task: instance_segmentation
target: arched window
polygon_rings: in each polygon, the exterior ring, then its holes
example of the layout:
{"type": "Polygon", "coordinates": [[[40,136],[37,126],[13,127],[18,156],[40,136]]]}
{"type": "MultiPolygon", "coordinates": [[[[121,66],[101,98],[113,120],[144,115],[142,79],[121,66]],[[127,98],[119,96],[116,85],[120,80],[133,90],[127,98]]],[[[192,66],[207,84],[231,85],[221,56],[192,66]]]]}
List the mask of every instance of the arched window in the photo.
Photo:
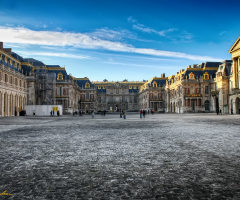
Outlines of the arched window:
{"type": "Polygon", "coordinates": [[[63,80],[63,75],[60,71],[57,76],[57,80],[63,80]]]}
{"type": "Polygon", "coordinates": [[[89,82],[86,82],[85,87],[86,88],[90,88],[90,86],[89,82]]]}
{"type": "Polygon", "coordinates": [[[205,72],[204,75],[204,79],[207,80],[209,79],[209,75],[208,72],[205,72]]]}
{"type": "Polygon", "coordinates": [[[157,82],[155,80],[153,83],[153,87],[157,87],[157,82]]]}
{"type": "Polygon", "coordinates": [[[192,71],[189,75],[189,79],[190,79],[194,80],[195,78],[195,76],[193,72],[192,71]]]}

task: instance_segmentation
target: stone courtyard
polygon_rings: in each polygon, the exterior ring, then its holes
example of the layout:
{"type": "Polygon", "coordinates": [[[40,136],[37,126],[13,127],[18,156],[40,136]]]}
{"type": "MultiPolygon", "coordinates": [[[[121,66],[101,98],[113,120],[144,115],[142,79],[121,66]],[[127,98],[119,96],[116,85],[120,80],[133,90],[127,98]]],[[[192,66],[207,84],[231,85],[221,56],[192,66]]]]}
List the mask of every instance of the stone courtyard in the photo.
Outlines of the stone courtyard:
{"type": "Polygon", "coordinates": [[[145,119],[140,119],[138,114],[129,114],[126,119],[120,119],[119,115],[107,114],[106,116],[96,115],[94,119],[87,115],[83,116],[40,117],[36,116],[0,118],[0,193],[6,192],[13,195],[0,195],[0,199],[31,199],[35,200],[44,199],[66,200],[71,199],[107,200],[128,199],[170,199],[174,200],[189,199],[240,199],[240,115],[193,114],[162,114],[146,115],[145,119]]]}

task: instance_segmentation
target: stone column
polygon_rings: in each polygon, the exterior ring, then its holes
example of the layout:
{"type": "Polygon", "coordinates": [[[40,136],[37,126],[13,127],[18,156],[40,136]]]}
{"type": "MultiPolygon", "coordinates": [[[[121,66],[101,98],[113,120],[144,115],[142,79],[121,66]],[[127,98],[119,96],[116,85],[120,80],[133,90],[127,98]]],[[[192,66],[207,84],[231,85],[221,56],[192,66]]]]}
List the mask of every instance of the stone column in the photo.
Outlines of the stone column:
{"type": "Polygon", "coordinates": [[[234,76],[233,81],[233,88],[238,88],[238,75],[237,62],[236,58],[231,59],[233,60],[233,65],[232,63],[233,68],[233,72],[234,76]]]}

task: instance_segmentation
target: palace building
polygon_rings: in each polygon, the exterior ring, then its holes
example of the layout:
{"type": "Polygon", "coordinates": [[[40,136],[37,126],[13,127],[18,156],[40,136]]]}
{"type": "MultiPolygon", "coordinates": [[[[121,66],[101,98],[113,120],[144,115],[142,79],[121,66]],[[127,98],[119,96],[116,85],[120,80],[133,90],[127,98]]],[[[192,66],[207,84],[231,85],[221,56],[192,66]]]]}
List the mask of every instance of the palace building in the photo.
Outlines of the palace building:
{"type": "Polygon", "coordinates": [[[217,108],[224,114],[239,114],[240,82],[240,36],[230,49],[228,53],[232,54],[232,60],[225,60],[221,62],[208,62],[190,65],[173,75],[166,77],[164,73],[159,77],[155,77],[150,80],[136,81],[131,82],[127,80],[114,82],[110,82],[106,79],[101,82],[91,82],[88,77],[81,78],[77,78],[72,75],[67,73],[66,68],[58,65],[47,65],[42,62],[32,58],[24,58],[13,52],[11,48],[4,48],[3,42],[0,42],[0,116],[18,116],[26,105],[63,105],[63,113],[71,113],[74,111],[82,111],[87,114],[92,111],[99,112],[99,111],[118,112],[124,110],[128,111],[151,110],[161,113],[216,112],[217,108]]]}

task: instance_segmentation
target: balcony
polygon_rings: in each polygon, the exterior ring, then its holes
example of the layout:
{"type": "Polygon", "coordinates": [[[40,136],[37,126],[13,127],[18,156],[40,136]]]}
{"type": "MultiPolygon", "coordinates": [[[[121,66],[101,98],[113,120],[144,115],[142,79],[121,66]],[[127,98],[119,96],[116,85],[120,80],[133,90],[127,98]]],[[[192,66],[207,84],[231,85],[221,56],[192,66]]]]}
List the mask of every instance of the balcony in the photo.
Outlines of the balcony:
{"type": "Polygon", "coordinates": [[[162,101],[162,99],[150,99],[150,101],[162,101]]]}
{"type": "Polygon", "coordinates": [[[56,95],[56,98],[68,98],[68,95],[56,95]]]}
{"type": "Polygon", "coordinates": [[[211,95],[214,96],[218,95],[219,91],[211,91],[211,95]]]}
{"type": "Polygon", "coordinates": [[[96,100],[92,99],[81,99],[81,102],[94,102],[96,100]]]}
{"type": "Polygon", "coordinates": [[[185,97],[202,97],[202,94],[185,94],[185,97]]]}

